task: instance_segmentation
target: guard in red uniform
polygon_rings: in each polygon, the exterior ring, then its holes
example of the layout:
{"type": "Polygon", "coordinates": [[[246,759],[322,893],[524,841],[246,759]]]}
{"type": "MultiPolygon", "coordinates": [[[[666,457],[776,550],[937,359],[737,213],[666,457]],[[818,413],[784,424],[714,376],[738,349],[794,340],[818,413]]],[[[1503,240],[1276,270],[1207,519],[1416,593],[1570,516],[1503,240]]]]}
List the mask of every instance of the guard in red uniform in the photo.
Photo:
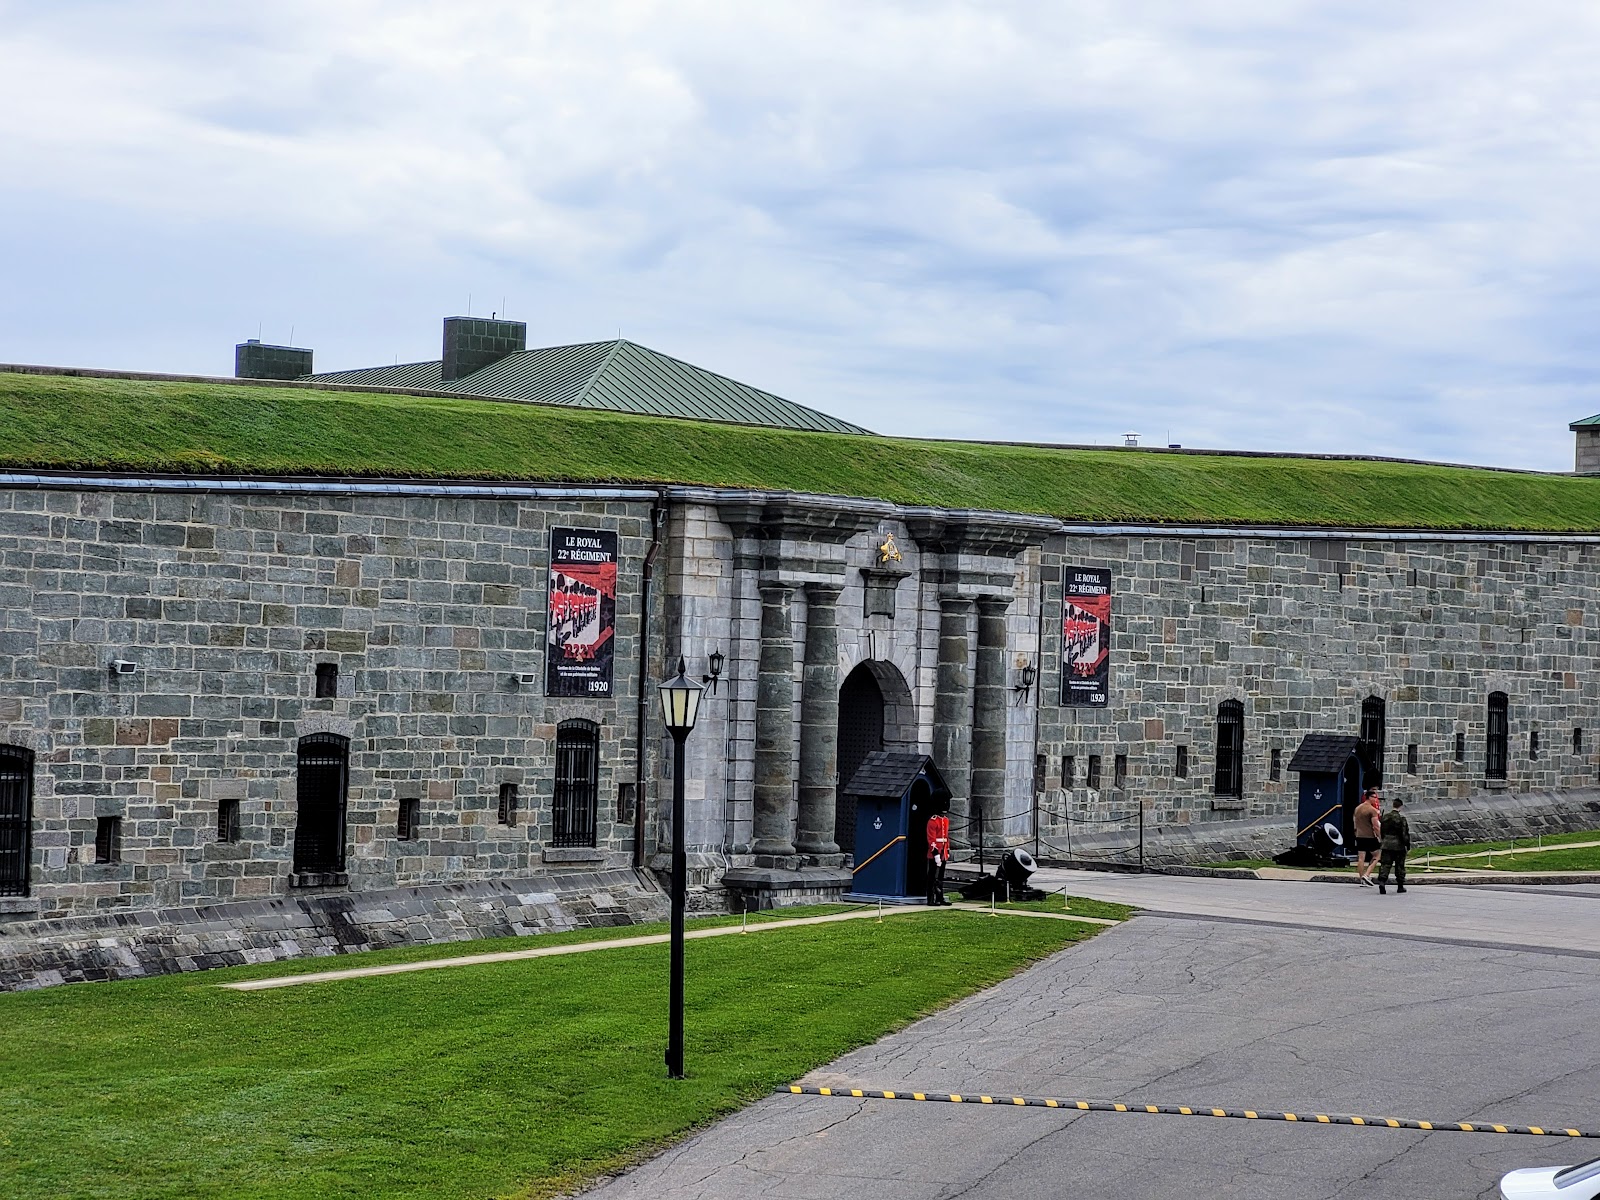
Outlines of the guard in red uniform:
{"type": "Polygon", "coordinates": [[[927,825],[927,902],[931,907],[950,903],[944,896],[944,884],[945,867],[950,857],[949,824],[948,817],[941,813],[935,813],[929,819],[927,825]]]}

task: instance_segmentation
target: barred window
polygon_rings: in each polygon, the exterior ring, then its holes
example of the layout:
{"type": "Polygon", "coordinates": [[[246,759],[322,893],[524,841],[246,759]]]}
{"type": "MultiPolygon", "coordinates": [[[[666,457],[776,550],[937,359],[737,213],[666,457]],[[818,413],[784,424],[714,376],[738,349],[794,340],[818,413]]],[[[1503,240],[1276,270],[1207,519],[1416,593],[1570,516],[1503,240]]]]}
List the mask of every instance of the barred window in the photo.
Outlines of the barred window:
{"type": "Polygon", "coordinates": [[[399,799],[397,817],[397,840],[408,841],[418,839],[421,821],[420,804],[420,797],[409,797],[399,799]]]}
{"type": "Polygon", "coordinates": [[[578,719],[561,722],[557,729],[556,777],[552,809],[552,845],[558,847],[596,846],[599,728],[594,722],[578,719]]]}
{"type": "Polygon", "coordinates": [[[307,735],[298,742],[297,781],[297,811],[292,868],[295,873],[335,873],[344,871],[345,853],[349,743],[347,738],[331,733],[307,735]]]}
{"type": "Polygon", "coordinates": [[[1357,752],[1363,765],[1365,778],[1368,785],[1381,785],[1383,781],[1386,735],[1386,705],[1383,699],[1373,696],[1362,701],[1357,752]]]}
{"type": "Polygon", "coordinates": [[[1509,726],[1508,696],[1502,692],[1494,692],[1488,696],[1485,777],[1489,779],[1505,779],[1507,775],[1509,726]]]}
{"type": "Polygon", "coordinates": [[[23,896],[28,894],[31,845],[31,810],[33,795],[34,752],[21,746],[0,745],[0,896],[23,896]]]}
{"type": "Polygon", "coordinates": [[[519,795],[519,789],[517,783],[505,782],[500,785],[497,818],[499,824],[513,827],[516,823],[519,795]]]}
{"type": "Polygon", "coordinates": [[[1097,754],[1090,754],[1088,760],[1086,778],[1086,786],[1091,789],[1099,789],[1101,782],[1101,756],[1097,754]]]}
{"type": "Polygon", "coordinates": [[[1216,764],[1214,790],[1217,796],[1239,798],[1243,793],[1243,704],[1236,700],[1228,700],[1218,706],[1216,728],[1216,764]]]}
{"type": "Polygon", "coordinates": [[[1270,753],[1269,779],[1274,782],[1280,782],[1282,778],[1282,753],[1281,748],[1273,748],[1270,753]]]}

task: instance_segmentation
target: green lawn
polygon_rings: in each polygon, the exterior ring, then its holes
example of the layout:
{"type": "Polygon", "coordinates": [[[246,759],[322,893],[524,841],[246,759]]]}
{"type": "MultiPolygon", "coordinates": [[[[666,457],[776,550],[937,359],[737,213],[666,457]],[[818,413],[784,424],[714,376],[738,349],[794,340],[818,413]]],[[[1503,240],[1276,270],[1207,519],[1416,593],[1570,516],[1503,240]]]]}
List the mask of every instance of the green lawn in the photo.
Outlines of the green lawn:
{"type": "MultiPolygon", "coordinates": [[[[1056,921],[993,921],[976,914],[924,912],[688,943],[688,1080],[664,1079],[667,947],[660,945],[247,993],[221,990],[217,982],[328,968],[327,960],[0,995],[0,1193],[8,1197],[541,1197],[630,1161],[820,1065],[1089,935],[1100,927],[1056,921]]],[[[428,952],[468,953],[500,944],[461,943],[428,952]]],[[[351,955],[341,966],[381,957],[351,955]]]]}
{"type": "MultiPolygon", "coordinates": [[[[1438,857],[1439,865],[1470,870],[1548,871],[1600,870],[1600,847],[1566,850],[1522,852],[1512,855],[1495,854],[1491,862],[1485,851],[1526,850],[1532,846],[1553,847],[1591,841],[1600,841],[1600,830],[1547,834],[1538,839],[1528,837],[1456,844],[1416,842],[1407,860],[1411,869],[1418,870],[1430,855],[1438,857]]],[[[1276,867],[1271,858],[1221,861],[1197,865],[1206,867],[1255,869],[1276,867]]],[[[1353,871],[1354,867],[1319,869],[1353,871]]]]}
{"type": "MultiPolygon", "coordinates": [[[[994,904],[995,908],[1054,913],[1061,913],[1114,920],[1126,920],[1138,910],[1132,906],[1075,896],[1066,896],[1064,904],[1062,895],[1052,894],[1044,901],[1016,901],[994,904]]],[[[952,902],[961,902],[961,895],[955,891],[946,894],[952,902]]],[[[989,901],[975,902],[988,906],[989,901]]]]}
{"type": "Polygon", "coordinates": [[[1403,527],[1600,530],[1600,479],[1391,463],[1014,446],[827,434],[710,424],[514,403],[267,387],[28,375],[0,372],[0,419],[6,430],[0,466],[245,473],[300,473],[741,486],[875,497],[905,503],[1029,512],[1093,521],[1220,522],[1403,527]]]}

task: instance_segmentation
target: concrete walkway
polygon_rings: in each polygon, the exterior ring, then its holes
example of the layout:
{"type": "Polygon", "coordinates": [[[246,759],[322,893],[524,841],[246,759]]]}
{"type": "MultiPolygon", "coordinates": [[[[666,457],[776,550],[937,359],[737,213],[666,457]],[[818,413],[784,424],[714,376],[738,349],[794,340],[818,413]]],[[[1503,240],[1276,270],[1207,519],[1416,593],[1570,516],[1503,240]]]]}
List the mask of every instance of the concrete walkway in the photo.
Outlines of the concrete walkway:
{"type": "MultiPolygon", "coordinates": [[[[249,992],[370,977],[498,963],[667,943],[671,935],[663,933],[488,953],[366,967],[356,967],[221,984],[225,989],[249,992]]],[[[880,910],[867,907],[845,913],[776,920],[760,920],[750,925],[730,925],[686,930],[685,940],[699,939],[825,924],[836,922],[920,914],[928,915],[951,911],[990,911],[976,904],[958,904],[946,909],[930,909],[921,905],[887,906],[880,910]]],[[[1032,917],[1113,926],[1117,921],[1062,913],[1001,909],[995,915],[1032,917]]]]}
{"type": "Polygon", "coordinates": [[[1600,899],[1593,888],[1546,885],[1535,888],[1434,886],[1410,888],[1399,896],[1391,885],[1388,895],[1346,882],[1328,883],[1091,872],[1043,868],[1032,881],[1050,890],[1133,905],[1149,912],[1353,932],[1514,949],[1539,948],[1600,955],[1600,899]]]}
{"type": "MultiPolygon", "coordinates": [[[[1093,1097],[1131,1103],[1390,1114],[1439,1121],[1592,1127],[1600,1081],[1600,960],[1582,951],[1520,952],[1353,930],[1421,928],[1466,937],[1500,933],[1516,919],[1550,922],[1545,938],[1592,946],[1600,896],[1437,888],[1397,897],[1348,886],[1047,872],[1053,886],[1147,906],[1144,914],[805,1077],[805,1084],[847,1089],[1093,1097]],[[1154,915],[1155,906],[1221,910],[1223,918],[1154,915]]],[[[760,1101],[585,1196],[585,1200],[830,1200],[860,1194],[879,1200],[1121,1200],[1369,1200],[1384,1196],[1492,1200],[1500,1174],[1515,1167],[1571,1163],[1594,1155],[1594,1143],[1555,1139],[984,1106],[782,1095],[760,1101]]]]}

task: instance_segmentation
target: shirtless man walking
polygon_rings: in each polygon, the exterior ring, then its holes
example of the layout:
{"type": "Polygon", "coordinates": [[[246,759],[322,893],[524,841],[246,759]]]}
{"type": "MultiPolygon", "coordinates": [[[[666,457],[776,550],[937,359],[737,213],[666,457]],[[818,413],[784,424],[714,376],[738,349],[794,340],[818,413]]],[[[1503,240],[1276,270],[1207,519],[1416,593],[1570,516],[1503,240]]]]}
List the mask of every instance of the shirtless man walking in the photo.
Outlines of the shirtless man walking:
{"type": "Polygon", "coordinates": [[[1381,820],[1379,812],[1382,791],[1376,786],[1367,788],[1362,800],[1353,813],[1353,823],[1357,856],[1357,882],[1363,886],[1375,886],[1370,876],[1377,864],[1381,848],[1381,820]]]}

